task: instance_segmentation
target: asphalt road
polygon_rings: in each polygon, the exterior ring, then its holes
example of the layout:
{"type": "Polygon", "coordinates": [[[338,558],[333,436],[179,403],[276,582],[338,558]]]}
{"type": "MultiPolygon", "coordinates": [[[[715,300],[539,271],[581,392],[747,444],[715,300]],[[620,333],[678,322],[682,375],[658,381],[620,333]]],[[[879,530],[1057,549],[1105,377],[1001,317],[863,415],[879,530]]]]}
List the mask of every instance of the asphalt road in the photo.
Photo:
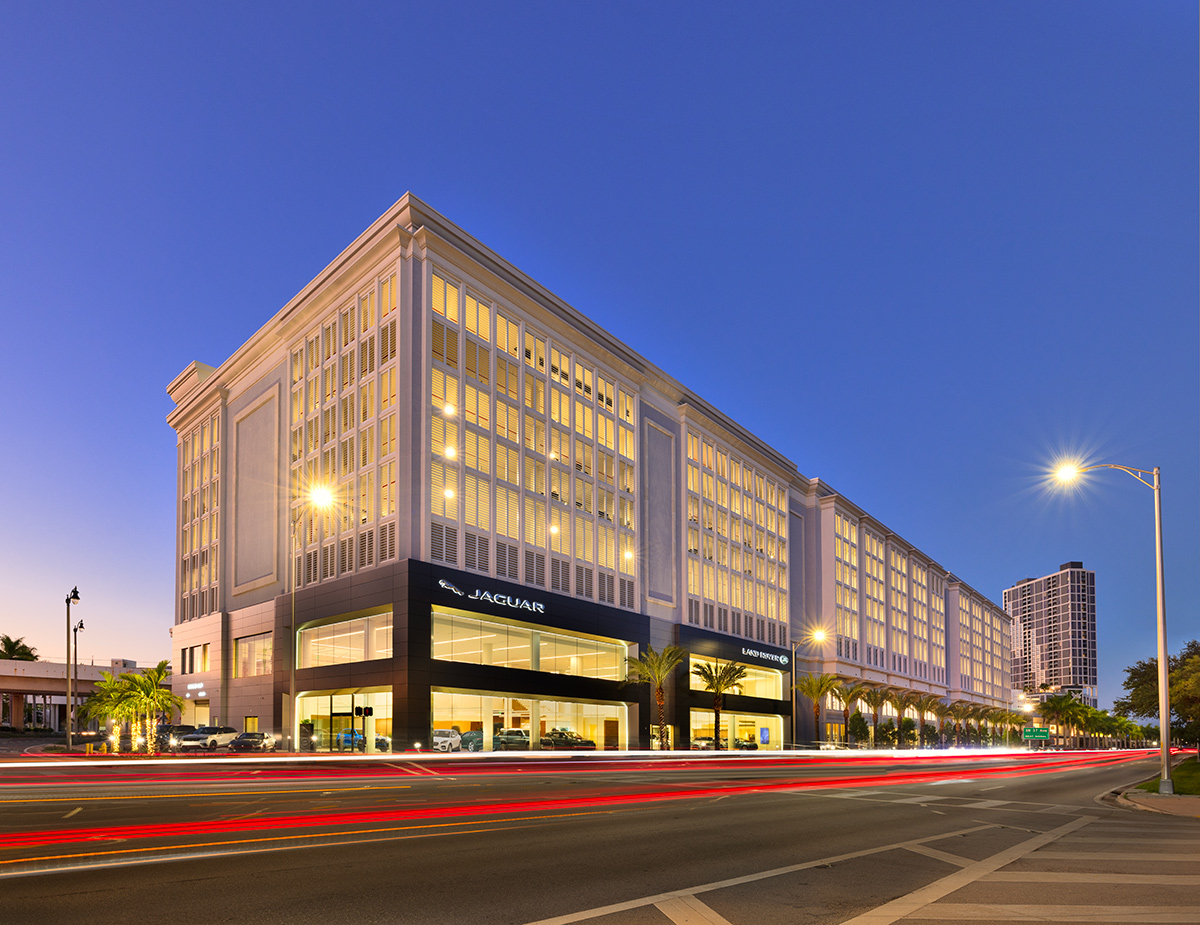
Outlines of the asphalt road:
{"type": "Polygon", "coordinates": [[[463,761],[390,759],[312,762],[195,760],[0,767],[0,920],[7,925],[68,922],[123,923],[149,915],[175,923],[597,923],[601,925],[830,923],[1058,921],[1200,922],[1200,821],[1131,811],[1098,798],[1156,772],[1154,756],[1131,762],[1111,753],[1091,759],[1060,753],[1008,759],[871,759],[855,755],[803,760],[708,756],[677,761],[526,756],[463,761]]]}

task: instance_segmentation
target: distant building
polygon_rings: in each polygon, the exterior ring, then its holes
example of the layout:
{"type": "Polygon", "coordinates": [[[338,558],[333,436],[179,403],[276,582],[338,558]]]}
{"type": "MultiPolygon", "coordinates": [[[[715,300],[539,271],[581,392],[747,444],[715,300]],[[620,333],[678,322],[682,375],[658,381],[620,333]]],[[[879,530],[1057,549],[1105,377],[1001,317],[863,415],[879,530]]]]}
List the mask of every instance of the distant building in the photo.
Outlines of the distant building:
{"type": "Polygon", "coordinates": [[[1012,662],[1013,686],[1032,699],[1044,699],[1046,695],[1068,693],[1090,706],[1097,707],[1097,661],[1096,638],[1095,575],[1079,561],[1063,563],[1057,572],[1038,578],[1024,579],[1003,592],[1004,607],[1013,620],[1012,662]]]}

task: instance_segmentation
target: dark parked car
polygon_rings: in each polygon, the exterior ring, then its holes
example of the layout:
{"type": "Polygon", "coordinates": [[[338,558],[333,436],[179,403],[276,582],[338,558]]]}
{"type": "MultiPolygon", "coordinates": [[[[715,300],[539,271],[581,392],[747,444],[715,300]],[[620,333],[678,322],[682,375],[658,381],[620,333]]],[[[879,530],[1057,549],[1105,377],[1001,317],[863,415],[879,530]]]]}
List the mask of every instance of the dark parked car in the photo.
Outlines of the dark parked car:
{"type": "Polygon", "coordinates": [[[274,751],[276,747],[276,740],[272,734],[261,732],[243,732],[230,742],[228,747],[230,751],[274,751]]]}
{"type": "Polygon", "coordinates": [[[483,746],[483,730],[469,730],[461,733],[459,746],[461,750],[472,752],[477,752],[482,750],[483,746]]]}
{"type": "Polygon", "coordinates": [[[541,736],[540,745],[541,749],[560,750],[573,750],[596,749],[595,741],[581,737],[578,733],[564,729],[553,729],[541,736]]]}
{"type": "Polygon", "coordinates": [[[734,739],[734,748],[741,750],[758,750],[759,746],[757,742],[751,737],[747,737],[746,739],[734,739]]]}
{"type": "Polygon", "coordinates": [[[501,729],[493,737],[493,750],[526,750],[530,748],[530,739],[528,731],[520,729],[501,729]]]}
{"type": "Polygon", "coordinates": [[[182,737],[195,732],[197,728],[193,725],[176,725],[162,724],[157,727],[156,734],[156,745],[158,750],[163,751],[177,748],[182,737]]]}

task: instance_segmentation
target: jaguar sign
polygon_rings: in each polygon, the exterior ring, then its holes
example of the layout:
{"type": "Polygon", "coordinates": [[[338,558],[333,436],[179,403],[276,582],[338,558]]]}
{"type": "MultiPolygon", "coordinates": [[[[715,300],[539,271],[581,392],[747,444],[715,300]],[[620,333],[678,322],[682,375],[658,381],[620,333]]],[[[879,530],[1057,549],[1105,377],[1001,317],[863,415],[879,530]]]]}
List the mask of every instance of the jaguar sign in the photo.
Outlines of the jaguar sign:
{"type": "Polygon", "coordinates": [[[545,614],[545,605],[539,602],[504,594],[496,594],[479,589],[475,589],[472,594],[467,595],[451,582],[442,579],[437,583],[440,587],[468,601],[481,601],[515,609],[545,614]]]}

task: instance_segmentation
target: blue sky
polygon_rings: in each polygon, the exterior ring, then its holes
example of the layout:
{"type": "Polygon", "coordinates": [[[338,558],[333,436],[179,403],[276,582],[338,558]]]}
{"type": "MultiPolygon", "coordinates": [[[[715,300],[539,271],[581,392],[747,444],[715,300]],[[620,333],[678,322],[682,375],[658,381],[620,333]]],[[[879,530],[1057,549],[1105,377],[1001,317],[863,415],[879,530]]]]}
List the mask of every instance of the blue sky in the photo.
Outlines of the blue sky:
{"type": "Polygon", "coordinates": [[[1153,494],[1120,472],[1101,472],[1075,497],[1047,494],[1040,477],[1055,455],[1080,450],[1092,460],[1162,470],[1170,648],[1200,635],[1200,317],[1198,297],[1197,7],[1189,3],[772,3],[148,4],[61,3],[0,5],[0,316],[3,320],[4,451],[0,454],[0,632],[24,637],[48,658],[63,657],[65,593],[80,586],[81,658],[167,658],[173,609],[174,450],[165,385],[192,360],[220,364],[377,216],[409,189],[794,460],[803,474],[822,478],[998,603],[1006,586],[1081,558],[1097,575],[1102,706],[1119,693],[1123,666],[1154,653],[1153,494]]]}

